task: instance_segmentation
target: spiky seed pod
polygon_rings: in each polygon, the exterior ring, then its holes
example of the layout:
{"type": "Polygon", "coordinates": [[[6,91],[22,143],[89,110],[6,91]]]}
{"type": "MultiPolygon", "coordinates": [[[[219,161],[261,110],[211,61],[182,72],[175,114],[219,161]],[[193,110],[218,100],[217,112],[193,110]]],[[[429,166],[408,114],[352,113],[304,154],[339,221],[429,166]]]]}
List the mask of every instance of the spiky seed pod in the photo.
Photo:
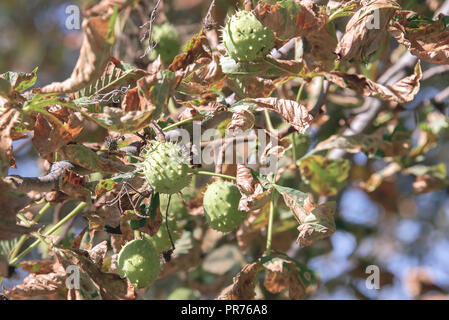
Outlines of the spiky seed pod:
{"type": "Polygon", "coordinates": [[[152,33],[152,41],[156,42],[156,46],[153,50],[150,58],[155,59],[159,54],[160,56],[165,65],[171,63],[174,58],[179,52],[181,46],[181,42],[179,34],[176,28],[172,24],[168,23],[165,23],[161,25],[154,25],[152,33]]]}
{"type": "Polygon", "coordinates": [[[150,186],[157,192],[168,194],[172,194],[178,192],[189,184],[191,180],[191,176],[193,172],[189,164],[188,156],[184,150],[179,145],[169,142],[164,142],[154,141],[151,146],[151,147],[142,151],[141,155],[144,159],[141,166],[141,172],[150,186]]]}
{"type": "Polygon", "coordinates": [[[275,38],[273,32],[259,21],[253,13],[246,11],[237,11],[228,21],[222,31],[223,42],[229,56],[238,61],[252,61],[260,59],[266,56],[273,47],[275,38]]]}
{"type": "Polygon", "coordinates": [[[160,272],[160,260],[157,252],[152,243],[147,240],[136,239],[127,243],[121,250],[118,256],[117,263],[118,272],[120,277],[124,278],[126,277],[132,284],[138,288],[143,288],[152,284],[157,278],[160,272]]]}
{"type": "Polygon", "coordinates": [[[238,206],[241,195],[236,185],[227,181],[216,181],[209,185],[203,197],[203,204],[205,216],[207,221],[212,228],[218,231],[225,232],[230,232],[239,226],[244,220],[247,214],[238,210],[238,206]]]}

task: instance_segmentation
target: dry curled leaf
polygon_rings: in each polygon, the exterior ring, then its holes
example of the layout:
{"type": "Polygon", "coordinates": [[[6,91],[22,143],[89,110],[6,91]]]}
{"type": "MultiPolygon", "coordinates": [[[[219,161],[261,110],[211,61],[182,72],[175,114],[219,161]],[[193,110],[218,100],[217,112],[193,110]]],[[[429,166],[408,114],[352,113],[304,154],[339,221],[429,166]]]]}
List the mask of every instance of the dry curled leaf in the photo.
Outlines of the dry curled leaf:
{"type": "Polygon", "coordinates": [[[265,272],[265,277],[264,286],[270,293],[276,294],[288,288],[290,299],[301,300],[305,298],[306,294],[306,284],[302,280],[300,274],[301,270],[298,270],[297,266],[293,262],[277,258],[273,258],[264,264],[265,272]]]}
{"type": "Polygon", "coordinates": [[[253,113],[249,110],[247,106],[243,105],[241,105],[234,108],[233,111],[231,122],[228,128],[228,130],[237,131],[244,131],[252,129],[254,125],[255,121],[255,117],[253,113]]]}
{"type": "Polygon", "coordinates": [[[298,229],[299,233],[297,241],[299,241],[301,247],[308,246],[317,241],[330,236],[336,231],[336,227],[334,217],[336,206],[336,202],[328,202],[320,205],[313,203],[308,195],[300,191],[291,188],[275,185],[275,189],[282,195],[286,205],[290,208],[299,224],[298,229]]]}
{"type": "Polygon", "coordinates": [[[59,262],[66,268],[69,266],[74,265],[80,269],[81,282],[92,282],[102,299],[109,300],[122,300],[135,299],[134,287],[125,279],[122,279],[116,274],[102,272],[100,266],[95,263],[89,256],[87,252],[71,249],[54,248],[53,250],[57,257],[59,262]]]}
{"type": "Polygon", "coordinates": [[[61,300],[65,295],[66,288],[65,284],[66,276],[65,272],[59,273],[52,272],[45,274],[31,274],[25,277],[22,283],[14,287],[10,290],[5,289],[4,291],[6,295],[13,299],[29,299],[33,297],[40,297],[52,295],[57,295],[61,300]]]}
{"type": "Polygon", "coordinates": [[[247,265],[233,278],[233,284],[224,289],[217,298],[217,300],[249,300],[254,298],[255,294],[254,290],[255,288],[254,282],[257,274],[262,269],[262,265],[259,260],[247,265]]]}
{"type": "Polygon", "coordinates": [[[348,60],[355,59],[361,61],[365,57],[374,52],[382,43],[387,33],[387,28],[389,23],[395,12],[399,7],[395,1],[389,0],[373,0],[369,1],[362,1],[363,5],[353,16],[348,23],[344,34],[338,44],[335,52],[340,60],[348,60]]]}
{"type": "Polygon", "coordinates": [[[405,103],[413,100],[415,96],[418,92],[420,87],[420,82],[422,75],[420,62],[419,60],[414,69],[414,74],[402,79],[390,86],[386,86],[373,82],[375,81],[370,80],[364,76],[356,74],[349,74],[337,71],[331,72],[327,74],[327,79],[343,88],[349,88],[355,90],[356,92],[365,96],[372,96],[400,103],[405,103]]]}
{"type": "Polygon", "coordinates": [[[12,137],[14,130],[14,126],[20,114],[18,110],[12,108],[4,111],[0,116],[0,176],[2,177],[6,176],[10,167],[15,168],[15,161],[13,156],[12,143],[13,140],[12,137]]]}
{"type": "Polygon", "coordinates": [[[425,20],[418,16],[414,12],[406,11],[400,11],[397,15],[398,19],[393,22],[388,30],[393,37],[401,44],[407,47],[410,51],[410,53],[425,61],[441,64],[449,65],[449,31],[446,26],[445,17],[446,16],[440,15],[437,21],[431,21],[425,20]]]}

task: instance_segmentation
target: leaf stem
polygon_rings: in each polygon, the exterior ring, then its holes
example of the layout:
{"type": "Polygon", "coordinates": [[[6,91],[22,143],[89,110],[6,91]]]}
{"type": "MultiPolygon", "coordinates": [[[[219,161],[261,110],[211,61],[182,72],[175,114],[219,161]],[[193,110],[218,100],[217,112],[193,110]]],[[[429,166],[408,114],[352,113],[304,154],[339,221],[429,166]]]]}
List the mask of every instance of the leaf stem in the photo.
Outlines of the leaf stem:
{"type": "Polygon", "coordinates": [[[267,234],[266,251],[266,255],[270,255],[271,252],[272,240],[273,223],[274,219],[275,193],[275,191],[273,187],[270,203],[269,219],[268,224],[267,234]]]}
{"type": "Polygon", "coordinates": [[[273,133],[275,130],[272,123],[269,112],[267,109],[264,109],[264,113],[266,121],[268,127],[270,132],[273,133]]]}
{"type": "Polygon", "coordinates": [[[296,99],[296,102],[300,103],[300,101],[305,85],[306,81],[304,80],[303,80],[299,88],[296,99]]]}
{"type": "MultiPolygon", "coordinates": [[[[62,226],[84,209],[86,206],[87,208],[88,203],[84,202],[82,202],[68,214],[49,230],[42,235],[46,236],[51,235],[55,232],[62,226]]],[[[10,261],[10,265],[14,265],[17,261],[24,257],[41,242],[40,238],[33,243],[26,249],[17,256],[10,261]]]]}
{"type": "MultiPolygon", "coordinates": [[[[22,235],[14,248],[14,249],[11,254],[10,259],[11,260],[15,258],[19,252],[21,248],[28,239],[30,237],[27,235],[22,235]]],[[[38,222],[40,219],[51,206],[52,206],[51,203],[47,203],[39,210],[38,214],[34,217],[32,221],[34,222],[38,222]]]]}
{"type": "Polygon", "coordinates": [[[236,180],[236,177],[231,176],[227,175],[220,174],[218,173],[206,171],[203,171],[195,170],[194,173],[199,175],[214,176],[223,178],[227,179],[236,180]]]}

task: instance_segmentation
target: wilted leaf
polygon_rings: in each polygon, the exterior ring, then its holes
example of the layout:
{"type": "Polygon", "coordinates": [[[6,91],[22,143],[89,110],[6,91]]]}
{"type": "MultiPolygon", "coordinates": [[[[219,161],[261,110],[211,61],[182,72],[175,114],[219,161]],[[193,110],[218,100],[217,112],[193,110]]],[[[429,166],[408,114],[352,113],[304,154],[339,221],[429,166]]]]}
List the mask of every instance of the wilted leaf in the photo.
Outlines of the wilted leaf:
{"type": "Polygon", "coordinates": [[[10,90],[16,91],[20,93],[33,86],[35,83],[37,79],[37,73],[38,67],[36,67],[31,73],[17,72],[7,72],[3,74],[0,75],[0,79],[1,78],[8,81],[10,85],[10,90]]]}
{"type": "Polygon", "coordinates": [[[395,1],[389,0],[374,0],[369,1],[362,1],[363,5],[352,17],[346,26],[346,30],[343,36],[339,42],[335,52],[340,60],[348,60],[355,59],[361,61],[365,57],[374,52],[383,42],[387,33],[387,27],[396,10],[400,7],[395,1]]]}
{"type": "Polygon", "coordinates": [[[299,233],[298,237],[301,247],[307,246],[318,240],[322,239],[331,235],[335,232],[336,228],[334,217],[336,206],[336,202],[330,202],[318,205],[311,202],[306,193],[290,188],[277,185],[274,185],[275,189],[282,195],[286,204],[291,210],[299,223],[298,229],[299,233]]]}
{"type": "Polygon", "coordinates": [[[390,86],[384,86],[374,82],[361,75],[355,74],[349,74],[337,71],[331,72],[327,74],[327,79],[343,88],[349,88],[355,90],[356,92],[365,96],[372,96],[401,103],[411,102],[419,90],[420,86],[419,80],[423,77],[419,60],[414,69],[414,74],[398,81],[398,82],[390,86]]]}
{"type": "Polygon", "coordinates": [[[305,298],[314,288],[315,281],[313,273],[306,267],[293,260],[280,256],[267,256],[261,258],[265,272],[265,276],[264,287],[270,292],[274,294],[280,293],[282,291],[288,289],[290,299],[301,300],[305,298]]]}
{"type": "Polygon", "coordinates": [[[228,127],[228,130],[237,131],[244,131],[249,130],[253,128],[255,122],[255,118],[254,114],[250,111],[248,107],[244,105],[239,105],[232,109],[233,113],[231,122],[228,127]]]}
{"type": "Polygon", "coordinates": [[[80,268],[80,274],[84,281],[91,281],[95,286],[102,299],[108,300],[112,300],[135,299],[134,290],[132,286],[128,283],[126,279],[122,279],[116,274],[102,272],[100,266],[98,265],[87,256],[81,253],[83,252],[69,249],[55,248],[53,249],[60,263],[66,268],[71,265],[75,265],[80,268]]]}
{"type": "Polygon", "coordinates": [[[317,144],[314,151],[334,149],[341,149],[351,153],[363,152],[369,155],[374,155],[378,149],[384,152],[386,156],[401,155],[405,155],[409,148],[408,143],[394,143],[390,141],[386,141],[379,137],[372,135],[360,134],[349,136],[341,136],[335,135],[317,144]]]}
{"type": "Polygon", "coordinates": [[[320,7],[311,1],[278,1],[273,5],[260,2],[255,9],[255,14],[262,23],[273,31],[277,37],[285,40],[300,36],[304,38],[303,47],[304,55],[304,59],[310,72],[330,71],[333,67],[335,56],[334,51],[337,43],[335,38],[326,24],[327,17],[324,12],[320,7]]]}
{"type": "Polygon", "coordinates": [[[259,260],[247,265],[233,278],[233,284],[223,290],[217,298],[217,300],[249,300],[254,298],[255,294],[254,290],[255,288],[254,282],[257,274],[262,269],[262,265],[259,260]]]}
{"type": "Polygon", "coordinates": [[[210,56],[203,48],[203,44],[207,42],[207,39],[202,30],[197,35],[192,38],[186,45],[184,49],[185,52],[180,54],[175,57],[173,61],[167,69],[173,72],[184,69],[189,65],[194,62],[199,58],[205,56],[210,56]]]}
{"type": "Polygon", "coordinates": [[[90,250],[88,251],[90,259],[101,267],[108,251],[108,246],[107,241],[102,241],[102,242],[98,244],[90,250]]]}
{"type": "Polygon", "coordinates": [[[223,79],[223,74],[220,65],[220,56],[218,53],[214,53],[211,58],[209,57],[203,57],[198,59],[194,62],[186,67],[183,73],[183,77],[178,90],[185,93],[194,94],[201,94],[209,91],[212,89],[219,89],[223,86],[223,81],[220,85],[219,81],[223,79]]]}
{"type": "Polygon", "coordinates": [[[70,78],[62,82],[55,82],[43,87],[40,91],[43,93],[56,92],[65,93],[77,91],[87,86],[97,80],[103,72],[110,58],[110,50],[115,40],[114,29],[117,16],[117,11],[112,14],[105,17],[92,17],[84,20],[82,25],[84,37],[83,43],[80,52],[80,56],[77,62],[70,78]]]}
{"type": "Polygon", "coordinates": [[[447,27],[447,17],[441,14],[437,21],[432,21],[419,17],[416,13],[407,11],[400,11],[396,16],[396,18],[388,30],[394,38],[401,44],[405,45],[410,51],[414,55],[425,61],[442,64],[449,64],[449,31],[447,27]]]}
{"type": "Polygon", "coordinates": [[[333,234],[336,230],[334,216],[336,209],[336,202],[329,202],[322,204],[318,205],[311,211],[307,215],[304,219],[302,224],[298,228],[299,233],[297,241],[299,241],[301,247],[308,246],[312,244],[316,241],[326,238],[333,234]]]}
{"type": "Polygon", "coordinates": [[[306,131],[313,119],[313,118],[308,112],[306,107],[293,100],[280,99],[276,98],[259,98],[257,99],[252,99],[251,101],[256,103],[255,110],[260,111],[266,109],[271,110],[276,112],[285,120],[295,128],[298,132],[303,133],[306,131]]]}
{"type": "Polygon", "coordinates": [[[64,272],[62,265],[60,265],[57,261],[53,260],[27,260],[20,263],[19,266],[21,268],[25,271],[29,273],[39,274],[58,273],[64,272]]]}
{"type": "Polygon", "coordinates": [[[346,159],[339,159],[331,160],[318,155],[311,155],[301,161],[299,168],[303,182],[307,184],[313,191],[320,195],[329,196],[336,195],[345,185],[349,174],[350,166],[350,162],[346,159]]]}
{"type": "Polygon", "coordinates": [[[66,288],[65,284],[66,276],[65,272],[59,273],[52,273],[45,274],[31,274],[26,277],[23,281],[23,283],[14,287],[10,290],[4,290],[5,294],[14,299],[29,299],[33,297],[45,296],[57,294],[60,298],[64,297],[66,288]]]}
{"type": "Polygon", "coordinates": [[[55,121],[55,119],[50,117],[47,118],[41,114],[38,114],[36,119],[32,141],[36,149],[39,153],[41,157],[46,158],[61,147],[74,140],[83,129],[84,125],[81,119],[72,111],[64,108],[68,114],[65,118],[67,123],[63,123],[62,121],[55,121]]]}
{"type": "Polygon", "coordinates": [[[66,159],[72,163],[80,166],[89,170],[93,172],[102,172],[113,173],[130,171],[135,167],[125,165],[124,163],[116,159],[112,158],[107,158],[101,157],[89,148],[81,144],[70,144],[60,148],[59,153],[66,159]]]}

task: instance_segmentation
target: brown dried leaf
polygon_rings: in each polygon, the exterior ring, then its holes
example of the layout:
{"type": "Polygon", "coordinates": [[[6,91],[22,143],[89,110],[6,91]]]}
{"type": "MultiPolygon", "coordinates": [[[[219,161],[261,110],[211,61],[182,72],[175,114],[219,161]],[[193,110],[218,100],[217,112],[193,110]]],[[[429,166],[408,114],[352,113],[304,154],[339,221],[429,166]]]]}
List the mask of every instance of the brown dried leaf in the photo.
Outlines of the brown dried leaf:
{"type": "Polygon", "coordinates": [[[374,1],[363,1],[364,5],[354,14],[346,26],[346,30],[343,36],[339,42],[335,51],[339,60],[349,60],[353,59],[360,60],[372,53],[381,45],[384,40],[387,33],[387,28],[389,23],[395,12],[399,7],[395,1],[389,0],[376,0],[374,1]]]}
{"type": "Polygon", "coordinates": [[[299,241],[301,247],[308,246],[317,241],[330,236],[336,231],[336,227],[334,218],[334,214],[336,209],[336,203],[332,201],[320,205],[313,203],[308,195],[300,191],[291,188],[275,185],[275,189],[282,195],[286,204],[291,210],[299,224],[298,229],[299,233],[297,241],[299,241]]]}
{"type": "Polygon", "coordinates": [[[10,108],[4,111],[0,116],[0,176],[3,177],[7,175],[9,167],[16,168],[12,147],[12,135],[14,131],[14,126],[20,114],[18,110],[10,108]]]}
{"type": "Polygon", "coordinates": [[[241,105],[236,107],[233,111],[232,118],[231,122],[227,130],[244,131],[249,130],[253,128],[255,121],[255,117],[253,113],[245,106],[241,105]]]}
{"type": "Polygon", "coordinates": [[[193,63],[200,57],[205,56],[210,56],[203,48],[203,44],[207,44],[207,38],[201,30],[196,36],[191,39],[186,52],[182,53],[175,57],[173,61],[168,68],[169,70],[173,72],[184,69],[189,65],[193,63]]]}
{"type": "Polygon", "coordinates": [[[14,299],[28,299],[32,297],[37,297],[50,295],[57,294],[61,295],[61,299],[65,294],[66,287],[65,284],[66,275],[65,272],[61,273],[52,273],[45,274],[31,274],[26,277],[23,281],[23,283],[14,287],[10,290],[4,290],[5,294],[14,299]]]}
{"type": "Polygon", "coordinates": [[[103,265],[103,261],[108,251],[107,241],[106,240],[98,244],[90,250],[88,251],[89,255],[89,256],[93,262],[97,264],[101,267],[103,265]]]}
{"type": "Polygon", "coordinates": [[[70,265],[77,265],[80,269],[80,274],[84,281],[89,280],[94,284],[102,299],[109,300],[124,300],[135,299],[134,289],[130,283],[128,283],[126,279],[122,279],[116,274],[102,272],[100,266],[90,259],[87,253],[79,250],[56,248],[54,250],[59,262],[66,268],[70,265]]]}
{"type": "Polygon", "coordinates": [[[114,28],[116,16],[109,14],[103,17],[92,17],[84,20],[82,25],[84,37],[83,43],[80,52],[80,56],[77,62],[70,78],[62,82],[54,82],[42,88],[40,92],[45,93],[55,92],[64,93],[75,92],[87,86],[98,79],[105,69],[110,58],[110,50],[114,42],[114,28]]]}
{"type": "Polygon", "coordinates": [[[94,172],[114,173],[121,172],[127,172],[133,170],[134,166],[127,165],[117,159],[112,157],[108,158],[101,157],[89,148],[81,144],[70,144],[66,145],[59,149],[59,153],[66,159],[72,163],[80,166],[94,172]]]}
{"type": "Polygon", "coordinates": [[[356,92],[365,96],[373,96],[388,100],[394,101],[400,103],[405,103],[411,101],[415,96],[419,90],[420,86],[419,82],[422,77],[421,65],[419,60],[414,69],[414,74],[405,78],[390,86],[384,86],[376,83],[361,75],[355,74],[349,74],[336,71],[327,74],[327,78],[332,82],[343,88],[349,88],[355,90],[356,92]]]}
{"type": "Polygon", "coordinates": [[[281,99],[275,98],[259,98],[251,100],[257,104],[254,110],[260,111],[266,109],[274,111],[278,113],[285,120],[295,128],[299,132],[303,134],[306,130],[314,118],[309,114],[306,107],[292,100],[281,99]]]}
{"type": "Polygon", "coordinates": [[[190,94],[200,94],[208,92],[211,88],[220,89],[223,85],[223,81],[219,81],[223,79],[223,74],[220,65],[220,55],[217,53],[213,53],[211,58],[209,57],[202,57],[185,67],[183,74],[183,79],[180,85],[180,91],[187,92],[190,94]]]}
{"type": "Polygon", "coordinates": [[[255,294],[255,288],[254,281],[259,271],[263,268],[261,263],[258,259],[258,261],[246,265],[233,279],[233,284],[224,289],[217,298],[217,300],[250,300],[254,298],[255,294]]]}
{"type": "Polygon", "coordinates": [[[310,72],[330,71],[333,68],[335,56],[334,51],[337,44],[336,39],[326,25],[327,16],[321,8],[312,1],[304,0],[302,1],[290,1],[278,2],[273,5],[260,3],[255,9],[255,14],[262,23],[273,31],[278,38],[286,40],[295,37],[304,37],[303,47],[304,49],[304,59],[310,72]]]}
{"type": "Polygon", "coordinates": [[[238,164],[237,166],[236,183],[241,193],[246,194],[250,194],[254,193],[254,189],[256,182],[249,168],[242,164],[238,164]]]}
{"type": "Polygon", "coordinates": [[[306,295],[306,288],[299,275],[294,264],[290,262],[284,261],[280,259],[274,259],[264,265],[266,271],[265,276],[264,287],[270,292],[274,294],[280,293],[282,290],[289,289],[289,295],[291,299],[300,300],[304,299],[306,295]],[[289,265],[285,267],[284,263],[289,265]]]}
{"type": "Polygon", "coordinates": [[[375,154],[377,150],[382,150],[386,156],[406,155],[409,150],[409,146],[406,142],[396,143],[384,140],[380,137],[372,135],[361,134],[357,134],[352,136],[342,136],[334,135],[319,143],[314,149],[314,151],[334,149],[342,149],[350,153],[364,152],[370,155],[375,154]]]}
{"type": "Polygon", "coordinates": [[[60,273],[64,273],[65,271],[62,266],[61,264],[54,260],[28,260],[20,263],[19,266],[21,268],[25,271],[29,273],[37,274],[60,273]]]}

